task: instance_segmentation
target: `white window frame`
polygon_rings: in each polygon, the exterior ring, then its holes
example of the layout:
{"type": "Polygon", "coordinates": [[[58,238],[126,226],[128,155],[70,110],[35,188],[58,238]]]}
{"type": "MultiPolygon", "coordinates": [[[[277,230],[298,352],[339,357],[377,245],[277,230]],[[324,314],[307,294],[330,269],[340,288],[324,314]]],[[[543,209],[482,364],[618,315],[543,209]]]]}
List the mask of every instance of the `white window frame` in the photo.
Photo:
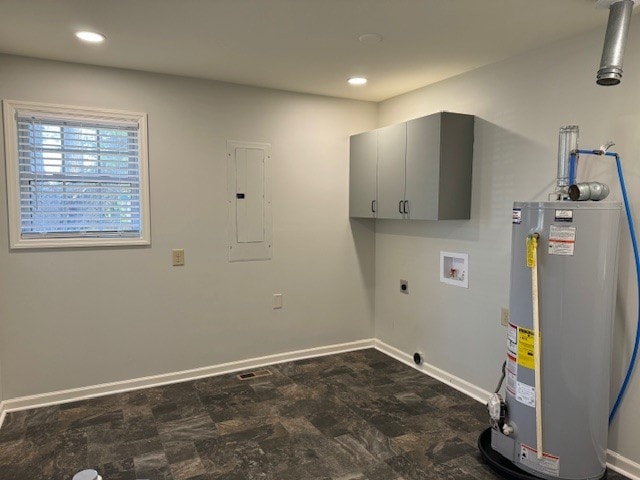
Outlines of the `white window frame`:
{"type": "Polygon", "coordinates": [[[3,104],[3,111],[5,142],[5,160],[7,183],[10,247],[14,249],[86,247],[140,245],[150,245],[149,173],[148,162],[147,115],[142,113],[114,110],[8,100],[4,99],[3,104]],[[31,112],[35,115],[50,115],[57,118],[64,117],[74,120],[87,120],[137,123],[138,127],[139,156],[141,235],[135,237],[91,236],[78,236],[26,238],[21,235],[20,192],[17,113],[23,114],[31,112]]]}

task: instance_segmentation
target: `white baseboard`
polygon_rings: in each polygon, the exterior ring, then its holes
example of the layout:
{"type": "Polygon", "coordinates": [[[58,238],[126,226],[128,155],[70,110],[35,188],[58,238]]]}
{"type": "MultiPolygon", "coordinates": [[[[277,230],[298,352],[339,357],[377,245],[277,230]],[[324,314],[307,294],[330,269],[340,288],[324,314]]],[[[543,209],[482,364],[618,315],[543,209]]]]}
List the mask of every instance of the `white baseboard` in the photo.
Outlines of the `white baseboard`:
{"type": "Polygon", "coordinates": [[[358,341],[306,349],[231,362],[205,367],[115,382],[21,397],[6,400],[0,404],[0,427],[6,413],[28,409],[43,407],[123,392],[186,381],[241,371],[291,361],[323,356],[374,347],[375,339],[366,339],[358,341]]]}
{"type": "Polygon", "coordinates": [[[5,402],[0,402],[0,428],[1,428],[7,413],[5,406],[5,402]]]}
{"type": "Polygon", "coordinates": [[[491,393],[469,382],[427,363],[423,363],[417,366],[413,360],[413,356],[402,351],[381,341],[376,339],[375,342],[375,348],[393,358],[406,364],[442,382],[482,403],[486,403],[491,393]]]}
{"type": "MultiPolygon", "coordinates": [[[[375,348],[380,351],[444,383],[484,404],[486,403],[491,393],[458,377],[425,362],[419,366],[414,363],[412,355],[408,354],[375,338],[375,348]]],[[[640,480],[640,464],[636,463],[625,457],[613,451],[607,450],[607,464],[608,468],[619,473],[632,480],[640,480]]]]}
{"type": "Polygon", "coordinates": [[[640,464],[637,463],[613,451],[609,450],[607,452],[607,465],[610,469],[627,477],[632,480],[640,480],[640,464]]]}
{"type": "MultiPolygon", "coordinates": [[[[107,395],[220,375],[281,363],[369,348],[373,347],[389,356],[442,382],[482,403],[486,403],[490,392],[432,365],[424,363],[418,366],[413,361],[412,355],[408,354],[377,339],[367,339],[358,341],[313,348],[254,358],[194,369],[72,389],[10,399],[0,402],[0,428],[7,413],[16,411],[60,404],[107,395]]],[[[610,450],[607,453],[607,464],[609,468],[633,480],[640,480],[640,465],[610,450]]]]}

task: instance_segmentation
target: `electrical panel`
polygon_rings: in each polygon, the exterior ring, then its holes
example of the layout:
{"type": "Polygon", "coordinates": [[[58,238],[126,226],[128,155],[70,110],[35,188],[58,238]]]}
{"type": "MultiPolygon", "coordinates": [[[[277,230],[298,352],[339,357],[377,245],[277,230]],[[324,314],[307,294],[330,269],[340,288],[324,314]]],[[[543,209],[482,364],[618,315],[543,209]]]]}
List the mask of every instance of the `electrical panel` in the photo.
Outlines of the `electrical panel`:
{"type": "Polygon", "coordinates": [[[271,259],[272,246],[271,237],[272,228],[271,223],[271,207],[269,177],[270,145],[266,143],[227,141],[228,167],[229,241],[229,262],[271,259]]]}

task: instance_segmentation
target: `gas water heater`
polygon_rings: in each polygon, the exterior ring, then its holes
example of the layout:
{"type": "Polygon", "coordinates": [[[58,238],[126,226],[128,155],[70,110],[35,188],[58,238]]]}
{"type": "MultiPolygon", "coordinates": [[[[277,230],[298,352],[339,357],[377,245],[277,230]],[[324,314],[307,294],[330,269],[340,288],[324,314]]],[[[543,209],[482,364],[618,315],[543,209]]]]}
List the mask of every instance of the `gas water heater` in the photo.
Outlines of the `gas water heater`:
{"type": "MultiPolygon", "coordinates": [[[[557,188],[550,202],[514,202],[512,220],[512,252],[510,290],[510,320],[507,337],[504,397],[496,391],[488,403],[491,427],[480,436],[479,445],[482,455],[489,465],[508,478],[523,479],[535,478],[577,480],[596,480],[606,476],[606,461],[609,403],[611,342],[617,278],[617,252],[622,204],[616,202],[578,201],[589,198],[600,199],[608,194],[608,186],[594,182],[574,184],[577,149],[577,126],[561,128],[559,147],[557,188]]],[[[604,150],[590,152],[604,156],[604,150]]]]}

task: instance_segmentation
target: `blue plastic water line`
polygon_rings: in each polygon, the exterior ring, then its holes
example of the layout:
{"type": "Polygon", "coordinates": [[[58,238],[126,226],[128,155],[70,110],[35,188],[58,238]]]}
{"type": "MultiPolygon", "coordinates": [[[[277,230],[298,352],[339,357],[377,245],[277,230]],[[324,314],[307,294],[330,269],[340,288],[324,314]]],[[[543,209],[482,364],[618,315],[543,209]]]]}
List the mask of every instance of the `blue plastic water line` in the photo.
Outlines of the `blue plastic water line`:
{"type": "Polygon", "coordinates": [[[640,342],[640,258],[633,219],[631,212],[620,158],[618,154],[613,152],[606,152],[605,155],[615,157],[617,170],[624,202],[633,249],[635,259],[638,294],[638,318],[635,341],[633,351],[625,377],[609,416],[609,424],[611,424],[626,392],[631,377],[636,363],[640,342]]]}
{"type": "MultiPolygon", "coordinates": [[[[577,154],[600,155],[599,151],[591,150],[576,150],[571,152],[570,151],[569,162],[569,185],[574,185],[576,182],[576,178],[577,162],[578,158],[577,154]]],[[[605,155],[610,156],[615,156],[618,154],[611,152],[605,152],[605,155]]]]}
{"type": "Polygon", "coordinates": [[[576,170],[577,157],[575,152],[571,152],[570,154],[569,161],[569,186],[573,185],[575,184],[576,170]]]}
{"type": "MultiPolygon", "coordinates": [[[[634,224],[632,215],[622,168],[620,156],[614,152],[605,152],[604,155],[615,158],[617,171],[622,193],[635,260],[638,295],[638,317],[634,347],[624,380],[621,386],[616,399],[609,416],[609,424],[611,424],[615,416],[625,394],[633,372],[637,359],[640,342],[640,258],[634,224]]],[[[603,155],[600,151],[579,150],[571,152],[569,160],[569,185],[575,184],[577,156],[576,154],[603,155]]]]}

